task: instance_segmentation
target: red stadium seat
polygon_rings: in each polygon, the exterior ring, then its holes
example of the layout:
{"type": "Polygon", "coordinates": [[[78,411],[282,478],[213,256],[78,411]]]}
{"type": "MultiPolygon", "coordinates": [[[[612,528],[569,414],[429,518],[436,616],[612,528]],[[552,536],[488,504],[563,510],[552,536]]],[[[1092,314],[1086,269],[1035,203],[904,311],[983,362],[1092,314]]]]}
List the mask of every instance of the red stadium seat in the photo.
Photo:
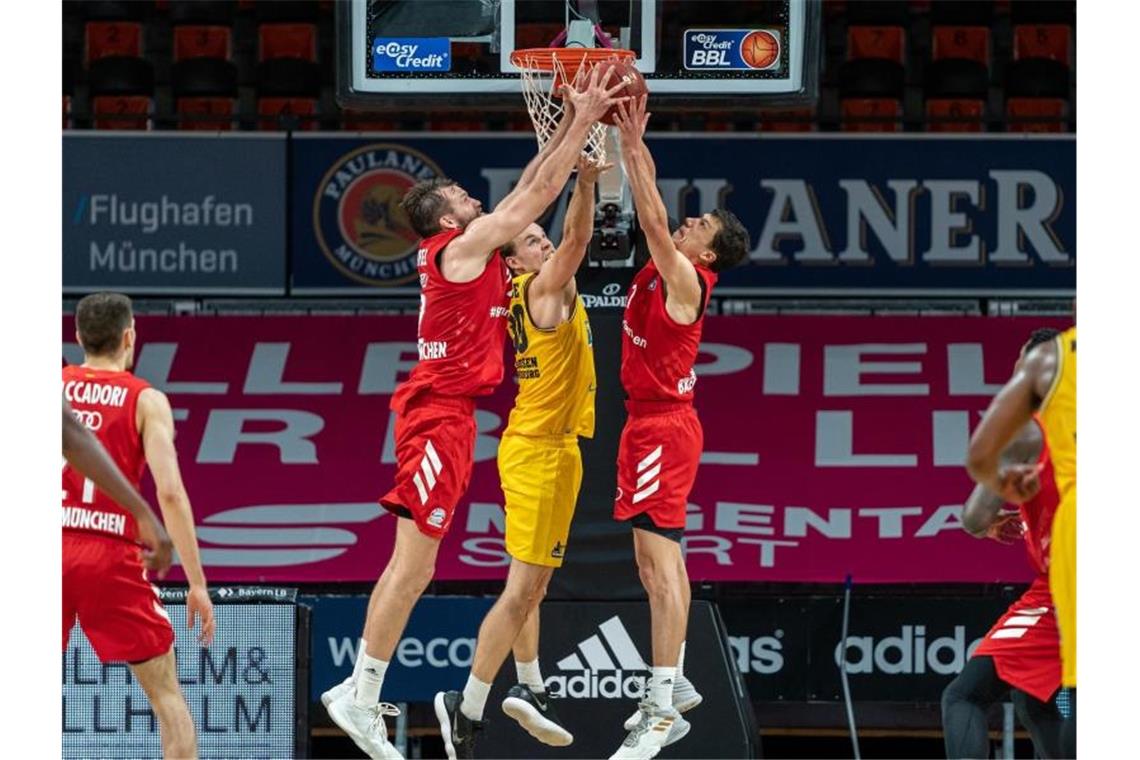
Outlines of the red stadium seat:
{"type": "Polygon", "coordinates": [[[187,25],[174,27],[173,62],[194,58],[215,58],[228,60],[232,58],[232,32],[229,27],[214,25],[187,25]]]}
{"type": "Polygon", "coordinates": [[[926,113],[927,119],[926,132],[984,132],[985,102],[979,99],[932,98],[926,101],[926,113]]]}
{"type": "Polygon", "coordinates": [[[140,23],[123,21],[88,21],[85,27],[84,42],[85,53],[84,62],[89,65],[93,61],[108,57],[120,57],[139,58],[142,53],[142,27],[140,23]]]}
{"type": "Polygon", "coordinates": [[[1059,24],[1025,24],[1014,27],[1014,60],[1038,58],[1057,61],[1068,67],[1072,66],[1072,33],[1069,25],[1059,24]]]}
{"type": "Polygon", "coordinates": [[[307,23],[265,23],[258,26],[258,61],[277,59],[298,59],[316,62],[317,56],[317,29],[315,24],[307,23]]]}
{"type": "Polygon", "coordinates": [[[346,131],[395,131],[399,129],[399,123],[396,119],[376,113],[351,109],[342,109],[342,129],[346,131]]]}
{"type": "Polygon", "coordinates": [[[148,130],[150,126],[150,118],[152,103],[150,96],[138,95],[102,95],[91,98],[95,129],[104,130],[148,130]]]}
{"type": "Polygon", "coordinates": [[[895,98],[845,98],[841,100],[842,130],[848,132],[897,132],[902,130],[900,121],[902,114],[901,101],[895,98]]]}
{"type": "Polygon", "coordinates": [[[884,59],[903,63],[905,59],[905,32],[900,26],[849,26],[848,31],[847,60],[866,59],[884,59]]]}
{"type": "MultiPolygon", "coordinates": [[[[289,128],[288,120],[280,118],[286,116],[310,117],[317,115],[317,102],[316,98],[267,96],[258,98],[257,102],[258,114],[261,118],[258,122],[258,129],[262,131],[275,131],[289,128]]],[[[313,118],[303,118],[298,120],[292,128],[310,131],[318,129],[318,121],[313,118]]]]}
{"type": "Polygon", "coordinates": [[[977,61],[988,67],[990,63],[990,31],[987,27],[969,26],[938,26],[933,29],[932,60],[951,59],[961,59],[977,61]]]}
{"type": "Polygon", "coordinates": [[[810,132],[816,130],[813,110],[809,108],[801,108],[799,109],[769,109],[760,111],[759,130],[769,132],[810,132]]]}
{"type": "Polygon", "coordinates": [[[229,131],[233,129],[232,118],[236,110],[236,102],[234,98],[198,96],[176,98],[176,110],[179,115],[187,117],[179,120],[179,129],[187,131],[229,131]]]}
{"type": "Polygon", "coordinates": [[[1007,132],[1046,132],[1051,133],[1068,131],[1064,119],[1067,115],[1068,105],[1064,99],[1055,98],[1009,97],[1006,102],[1006,114],[1009,119],[1007,132]],[[1033,120],[1033,117],[1040,117],[1040,120],[1033,120]]]}

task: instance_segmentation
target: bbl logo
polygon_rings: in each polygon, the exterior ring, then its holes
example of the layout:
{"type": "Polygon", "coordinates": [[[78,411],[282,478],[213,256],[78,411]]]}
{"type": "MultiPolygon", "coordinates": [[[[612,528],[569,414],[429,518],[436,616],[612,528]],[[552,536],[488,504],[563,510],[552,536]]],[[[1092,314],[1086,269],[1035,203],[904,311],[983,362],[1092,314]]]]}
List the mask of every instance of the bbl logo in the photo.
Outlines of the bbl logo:
{"type": "Polygon", "coordinates": [[[417,276],[416,255],[419,239],[399,204],[406,191],[418,181],[442,175],[440,167],[423,153],[403,145],[381,143],[366,146],[342,156],[323,177],[314,200],[313,221],[319,246],[331,263],[348,278],[369,285],[396,285],[410,282],[417,276]]]}

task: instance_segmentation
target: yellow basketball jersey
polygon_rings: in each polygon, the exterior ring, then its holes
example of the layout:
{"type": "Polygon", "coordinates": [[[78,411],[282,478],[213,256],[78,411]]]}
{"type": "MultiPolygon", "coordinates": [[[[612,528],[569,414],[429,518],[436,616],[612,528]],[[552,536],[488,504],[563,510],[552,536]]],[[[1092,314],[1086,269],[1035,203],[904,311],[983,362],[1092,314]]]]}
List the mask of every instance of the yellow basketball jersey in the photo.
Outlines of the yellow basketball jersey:
{"type": "Polygon", "coordinates": [[[515,366],[519,387],[506,432],[527,435],[575,435],[592,437],[594,432],[596,379],[590,327],[582,299],[578,296],[569,320],[551,329],[540,329],[532,322],[527,303],[526,290],[535,272],[513,277],[508,323],[515,350],[515,366]]]}
{"type": "Polygon", "coordinates": [[[1076,328],[1072,327],[1055,338],[1058,360],[1056,373],[1049,391],[1040,407],[1040,415],[1045,429],[1060,500],[1075,499],[1076,475],[1076,328]]]}

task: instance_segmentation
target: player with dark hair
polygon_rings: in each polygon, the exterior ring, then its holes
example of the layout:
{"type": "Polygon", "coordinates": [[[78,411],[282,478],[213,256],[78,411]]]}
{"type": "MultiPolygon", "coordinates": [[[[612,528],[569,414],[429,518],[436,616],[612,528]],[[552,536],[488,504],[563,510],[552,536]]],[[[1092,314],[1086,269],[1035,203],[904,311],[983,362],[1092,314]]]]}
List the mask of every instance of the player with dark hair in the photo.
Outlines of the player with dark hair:
{"type": "Polygon", "coordinates": [[[648,117],[644,97],[620,106],[617,123],[627,177],[651,259],[633,278],[623,320],[621,380],[628,397],[626,404],[629,416],[620,440],[615,519],[631,524],[639,573],[650,599],[653,669],[637,713],[625,723],[630,732],[613,757],[649,758],[686,735],[690,726],[680,713],[701,701],[691,684],[679,680],[690,601],[690,587],[680,543],[685,528],[687,499],[694,483],[703,444],[703,430],[692,404],[697,377],[694,370],[706,308],[718,273],[744,260],[749,248],[748,232],[731,212],[722,210],[687,219],[671,236],[666,211],[657,189],[655,164],[643,140],[648,117]]]}
{"type": "MultiPolygon", "coordinates": [[[[69,466],[63,473],[63,649],[77,619],[101,662],[127,661],[147,696],[160,724],[164,756],[183,758],[196,756],[197,750],[193,721],[179,687],[173,650],[174,632],[155,588],[147,582],[139,550],[140,526],[130,512],[69,466]]],[[[147,466],[152,473],[165,523],[189,582],[187,627],[192,627],[196,618],[201,621],[199,640],[208,645],[214,634],[213,610],[198,552],[192,510],[181,479],[174,442],[173,413],[165,395],[128,371],[133,363],[136,338],[131,302],[124,294],[100,293],[84,297],[76,307],[77,338],[84,351],[84,364],[62,368],[64,395],[136,489],[147,466]]]]}
{"type": "Polygon", "coordinates": [[[142,554],[143,565],[162,579],[170,566],[172,559],[172,544],[169,536],[148,503],[130,483],[96,438],[78,419],[64,397],[62,425],[62,452],[67,464],[94,483],[96,487],[129,512],[135,519],[138,526],[138,540],[146,549],[142,554]]]}
{"type": "MultiPolygon", "coordinates": [[[[942,717],[947,758],[977,758],[989,755],[986,714],[989,708],[1012,693],[1012,700],[1020,720],[1029,730],[1039,758],[1063,758],[1060,742],[1063,719],[1053,699],[1062,681],[1058,629],[1048,582],[1049,549],[1052,521],[1058,502],[1057,489],[1052,480],[1052,466],[1039,419],[1027,423],[1002,453],[1002,463],[1034,464],[1042,469],[1041,490],[1013,511],[1003,511],[1005,501],[982,485],[976,485],[963,509],[962,526],[973,535],[1010,543],[1023,536],[1028,558],[1037,575],[1029,588],[991,628],[962,671],[944,690],[942,698],[942,717]]],[[[1057,337],[1059,330],[1044,328],[1035,330],[1019,354],[1018,366],[1032,349],[1057,337]]]]}
{"type": "Polygon", "coordinates": [[[578,436],[593,437],[596,382],[591,333],[585,308],[577,292],[575,277],[593,234],[595,183],[600,172],[610,168],[579,159],[577,181],[566,215],[561,242],[557,251],[536,222],[500,249],[513,276],[508,326],[514,346],[518,393],[497,452],[506,517],[505,546],[512,559],[504,589],[480,627],[471,670],[464,690],[437,693],[435,709],[449,758],[473,757],[474,723],[481,721],[492,681],[509,652],[514,649],[519,684],[511,688],[501,708],[534,737],[551,746],[568,746],[574,738],[561,724],[545,691],[538,660],[539,607],[554,569],[562,565],[582,477],[578,436]]]}
{"type": "Polygon", "coordinates": [[[1050,531],[1049,585],[1060,637],[1061,685],[1070,690],[1071,716],[1062,723],[1061,756],[1074,758],[1076,751],[1076,401],[1076,328],[1073,327],[1028,351],[1017,365],[1011,378],[997,394],[970,441],[966,466],[972,478],[1008,503],[1022,504],[1034,498],[1042,488],[1041,465],[1030,463],[1003,463],[1000,454],[1035,415],[1044,431],[1053,472],[1050,480],[1057,490],[1058,502],[1050,531]]]}
{"type": "Polygon", "coordinates": [[[397,517],[395,546],[370,600],[361,648],[353,676],[322,694],[331,718],[372,758],[400,756],[388,740],[383,716],[399,714],[393,705],[378,702],[386,669],[414,606],[433,576],[440,541],[447,532],[471,474],[476,434],[474,398],[491,393],[503,378],[503,343],[510,299],[510,275],[498,249],[521,233],[557,198],[572,170],[591,126],[615,103],[623,82],[607,89],[597,69],[581,92],[568,87],[563,92],[569,108],[554,137],[525,170],[518,186],[501,201],[492,213],[482,214],[482,204],[455,183],[440,178],[416,184],[400,204],[417,233],[424,236],[416,260],[422,294],[418,334],[419,362],[393,395],[390,406],[396,412],[395,433],[397,472],[394,487],[379,500],[382,506],[397,517]]]}

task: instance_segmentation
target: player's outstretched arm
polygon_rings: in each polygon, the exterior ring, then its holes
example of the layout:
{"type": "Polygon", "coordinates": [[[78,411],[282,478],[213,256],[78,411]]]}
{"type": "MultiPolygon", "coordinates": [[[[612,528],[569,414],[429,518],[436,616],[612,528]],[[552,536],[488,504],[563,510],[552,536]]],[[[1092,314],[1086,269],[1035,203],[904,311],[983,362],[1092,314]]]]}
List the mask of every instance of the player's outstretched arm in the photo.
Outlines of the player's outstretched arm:
{"type": "Polygon", "coordinates": [[[539,167],[558,147],[565,139],[573,119],[573,107],[570,101],[565,101],[563,118],[559,122],[551,136],[525,168],[514,188],[500,201],[500,205],[518,194],[531,191],[530,187],[534,180],[539,167]]]}
{"type": "Polygon", "coordinates": [[[133,515],[138,526],[140,540],[148,548],[143,557],[146,568],[155,571],[160,578],[164,576],[172,561],[172,546],[170,537],[147,502],[130,483],[95,436],[76,419],[68,402],[64,398],[62,427],[63,455],[69,464],[94,483],[97,488],[133,515]]]}
{"type": "Polygon", "coordinates": [[[549,261],[545,263],[529,285],[532,309],[536,306],[535,299],[548,294],[560,295],[567,286],[572,286],[575,275],[585,255],[592,237],[595,207],[595,188],[598,176],[603,172],[612,168],[612,164],[599,165],[580,156],[577,163],[578,173],[574,191],[568,209],[559,246],[549,261]]]}
{"type": "Polygon", "coordinates": [[[174,440],[174,421],[171,407],[165,394],[152,387],[141,392],[138,401],[138,426],[141,433],[146,461],[155,482],[157,495],[164,519],[190,586],[187,602],[187,626],[192,627],[196,616],[201,623],[199,640],[208,645],[212,639],[214,631],[213,607],[208,594],[197,543],[192,508],[181,477],[174,440]]]}
{"type": "MultiPolygon", "coordinates": [[[[1001,496],[991,491],[982,485],[977,485],[964,506],[962,517],[963,529],[977,537],[996,537],[993,532],[1007,516],[1002,512],[1006,502],[1001,496]]],[[[1005,465],[1034,463],[1039,458],[1043,447],[1043,438],[1040,430],[1035,423],[1031,422],[1026,424],[1002,453],[1001,460],[1005,465]]]]}
{"type": "Polygon", "coordinates": [[[649,115],[645,109],[646,95],[619,106],[616,119],[625,167],[640,225],[645,235],[650,254],[667,286],[669,299],[677,309],[670,315],[684,323],[692,323],[700,313],[701,303],[700,281],[693,264],[676,248],[669,230],[668,215],[656,186],[656,170],[651,156],[643,141],[643,136],[649,115]]]}
{"type": "Polygon", "coordinates": [[[457,259],[486,259],[495,249],[511,240],[533,221],[555,200],[562,189],[588,136],[589,129],[610,107],[618,102],[617,93],[626,85],[622,82],[609,89],[601,83],[600,70],[595,68],[585,90],[580,92],[568,87],[564,88],[564,97],[572,101],[573,115],[565,137],[539,165],[528,191],[516,194],[508,201],[500,202],[494,211],[472,221],[463,233],[448,245],[449,255],[457,259]]]}
{"type": "Polygon", "coordinates": [[[1028,423],[1047,392],[1056,370],[1056,349],[1054,343],[1046,343],[1036,347],[1029,353],[1011,378],[995,397],[970,441],[967,453],[967,469],[972,479],[1010,503],[1022,503],[1035,495],[1040,486],[1038,478],[1039,467],[1029,463],[1002,465],[1001,454],[1018,432],[1028,423]]]}

